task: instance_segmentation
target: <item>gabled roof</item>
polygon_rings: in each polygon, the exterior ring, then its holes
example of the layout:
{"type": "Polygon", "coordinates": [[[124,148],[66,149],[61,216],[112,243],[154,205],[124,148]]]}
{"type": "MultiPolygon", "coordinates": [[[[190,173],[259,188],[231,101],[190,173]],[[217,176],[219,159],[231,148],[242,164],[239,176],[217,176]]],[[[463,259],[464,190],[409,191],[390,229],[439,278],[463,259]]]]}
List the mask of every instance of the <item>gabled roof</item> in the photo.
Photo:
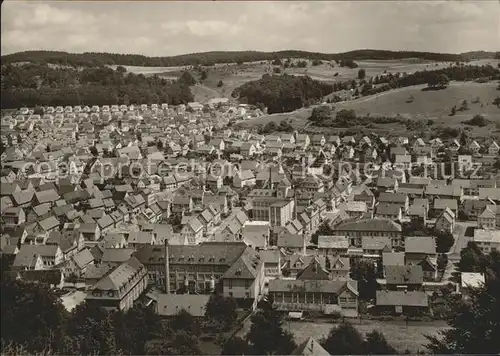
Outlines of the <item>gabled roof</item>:
{"type": "Polygon", "coordinates": [[[421,266],[414,265],[396,266],[386,266],[386,276],[387,284],[405,285],[408,284],[423,284],[423,272],[421,266]]]}
{"type": "Polygon", "coordinates": [[[405,253],[419,253],[432,254],[432,255],[436,254],[436,242],[434,236],[407,236],[405,239],[405,253]]]}
{"type": "Polygon", "coordinates": [[[315,356],[329,356],[330,354],[322,347],[320,343],[310,336],[309,338],[297,346],[297,348],[290,354],[292,355],[315,356]]]}

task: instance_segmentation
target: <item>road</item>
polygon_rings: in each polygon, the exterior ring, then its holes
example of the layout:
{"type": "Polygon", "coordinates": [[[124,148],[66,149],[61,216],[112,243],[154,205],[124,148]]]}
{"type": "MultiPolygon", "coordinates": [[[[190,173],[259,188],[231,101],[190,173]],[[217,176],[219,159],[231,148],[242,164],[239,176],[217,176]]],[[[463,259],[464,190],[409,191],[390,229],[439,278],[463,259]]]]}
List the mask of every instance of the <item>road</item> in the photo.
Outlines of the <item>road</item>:
{"type": "Polygon", "coordinates": [[[452,276],[454,272],[457,272],[455,264],[459,262],[460,258],[460,253],[462,249],[466,247],[471,238],[465,235],[467,228],[472,227],[477,227],[477,222],[469,221],[465,222],[457,222],[453,233],[455,240],[454,245],[449,249],[451,250],[447,253],[448,259],[448,263],[443,275],[443,280],[449,280],[452,276]]]}

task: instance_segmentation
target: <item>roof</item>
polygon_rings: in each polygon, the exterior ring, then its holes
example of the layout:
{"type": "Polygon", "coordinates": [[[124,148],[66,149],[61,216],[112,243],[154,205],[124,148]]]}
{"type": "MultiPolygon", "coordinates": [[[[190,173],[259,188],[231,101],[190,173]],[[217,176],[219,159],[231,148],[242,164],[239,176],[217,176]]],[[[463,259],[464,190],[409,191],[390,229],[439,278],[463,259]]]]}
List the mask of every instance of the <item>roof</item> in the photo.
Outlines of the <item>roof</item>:
{"type": "Polygon", "coordinates": [[[403,193],[397,193],[381,192],[378,198],[379,203],[380,202],[393,203],[406,203],[406,202],[408,198],[407,194],[403,193]]]}
{"type": "Polygon", "coordinates": [[[461,286],[462,288],[466,287],[470,287],[474,288],[481,287],[485,282],[485,276],[483,273],[469,272],[462,272],[461,275],[461,286]]]}
{"type": "Polygon", "coordinates": [[[403,252],[383,252],[382,255],[382,262],[384,266],[405,265],[405,253],[403,252]]]}
{"type": "Polygon", "coordinates": [[[347,281],[335,280],[294,280],[274,279],[269,281],[269,292],[311,292],[332,293],[339,294],[346,288],[347,288],[357,295],[358,293],[357,282],[352,280],[347,281]]]}
{"type": "Polygon", "coordinates": [[[394,291],[382,290],[380,291],[376,291],[376,304],[382,306],[405,306],[428,307],[428,299],[426,293],[423,291],[394,291]]]}
{"type": "Polygon", "coordinates": [[[381,231],[385,232],[388,231],[397,232],[401,232],[401,225],[389,219],[377,218],[371,219],[363,219],[352,221],[353,220],[342,222],[335,227],[335,231],[381,231]]]}
{"type": "Polygon", "coordinates": [[[73,256],[72,257],[75,263],[80,269],[84,267],[94,261],[94,258],[89,249],[83,249],[73,256]]]}
{"type": "Polygon", "coordinates": [[[345,236],[327,236],[321,235],[319,236],[318,237],[318,248],[321,249],[348,249],[349,245],[349,239],[345,236]]]}
{"type": "Polygon", "coordinates": [[[400,266],[396,265],[394,266],[386,266],[386,276],[387,284],[398,284],[402,285],[407,284],[423,284],[423,274],[422,267],[418,265],[410,265],[400,266]]]}
{"type": "Polygon", "coordinates": [[[176,315],[179,311],[183,309],[196,317],[201,317],[205,315],[207,302],[210,300],[210,295],[182,294],[159,294],[157,302],[157,313],[160,315],[164,315],[169,316],[176,315]]]}
{"type": "Polygon", "coordinates": [[[381,250],[385,248],[386,247],[391,248],[391,245],[392,246],[390,237],[386,236],[362,236],[362,249],[365,250],[381,250]]]}
{"type": "MultiPolygon", "coordinates": [[[[247,247],[245,243],[241,242],[204,242],[198,245],[169,245],[169,258],[170,264],[174,264],[179,263],[183,264],[212,265],[225,265],[230,266],[238,259],[247,247]]],[[[164,260],[165,246],[158,246],[146,245],[133,254],[144,264],[163,264],[164,260]]]]}
{"type": "Polygon", "coordinates": [[[399,215],[401,212],[401,207],[399,204],[387,203],[381,203],[377,206],[376,210],[376,214],[383,215],[399,215]]]}
{"type": "Polygon", "coordinates": [[[500,243],[500,230],[493,230],[479,229],[475,229],[474,232],[474,241],[479,242],[490,242],[500,243]]]}
{"type": "Polygon", "coordinates": [[[121,249],[113,248],[105,248],[104,251],[102,258],[102,262],[106,263],[107,262],[120,263],[125,261],[128,260],[135,250],[130,248],[119,248],[121,249]]]}
{"type": "Polygon", "coordinates": [[[436,242],[434,236],[407,236],[405,239],[405,253],[419,253],[432,254],[436,254],[436,242]]]}
{"type": "Polygon", "coordinates": [[[320,343],[310,336],[309,338],[297,346],[297,348],[290,354],[293,355],[316,356],[329,356],[330,354],[322,347],[320,343]]]}
{"type": "Polygon", "coordinates": [[[231,266],[223,275],[222,278],[239,279],[253,279],[257,278],[259,266],[261,265],[260,257],[252,248],[247,248],[243,253],[231,266]]]}
{"type": "Polygon", "coordinates": [[[281,247],[290,248],[303,248],[305,245],[305,239],[304,235],[300,234],[291,234],[286,232],[284,233],[279,235],[278,238],[277,246],[281,247]]]}
{"type": "MultiPolygon", "coordinates": [[[[132,257],[121,264],[109,274],[101,279],[89,289],[91,290],[101,290],[106,291],[113,290],[123,294],[128,291],[126,289],[122,290],[120,289],[128,283],[132,276],[136,274],[140,269],[145,267],[134,257],[132,257]]],[[[90,294],[86,296],[89,297],[90,294]]]]}

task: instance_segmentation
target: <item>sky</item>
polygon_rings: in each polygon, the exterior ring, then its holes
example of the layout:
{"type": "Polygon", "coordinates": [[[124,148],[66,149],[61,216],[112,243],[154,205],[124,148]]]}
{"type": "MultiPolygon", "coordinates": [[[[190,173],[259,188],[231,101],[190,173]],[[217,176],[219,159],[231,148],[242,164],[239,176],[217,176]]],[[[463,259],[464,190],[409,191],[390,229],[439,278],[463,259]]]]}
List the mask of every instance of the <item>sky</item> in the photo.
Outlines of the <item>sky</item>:
{"type": "Polygon", "coordinates": [[[292,49],[331,53],[360,49],[410,50],[455,53],[476,50],[500,51],[500,0],[460,1],[297,1],[198,1],[184,2],[162,1],[149,2],[91,1],[31,1],[7,0],[2,3],[1,20],[1,52],[5,54],[28,50],[58,50],[72,52],[104,52],[141,54],[151,56],[166,56],[197,52],[225,50],[249,50],[272,51],[292,49]]]}

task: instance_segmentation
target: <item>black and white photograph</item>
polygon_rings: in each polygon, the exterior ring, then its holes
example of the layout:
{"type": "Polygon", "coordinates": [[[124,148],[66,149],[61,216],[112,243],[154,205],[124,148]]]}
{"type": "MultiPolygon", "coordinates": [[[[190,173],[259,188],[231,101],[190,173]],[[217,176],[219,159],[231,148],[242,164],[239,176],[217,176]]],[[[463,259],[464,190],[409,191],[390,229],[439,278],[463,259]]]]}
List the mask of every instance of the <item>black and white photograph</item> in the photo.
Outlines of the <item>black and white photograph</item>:
{"type": "Polygon", "coordinates": [[[1,354],[6,356],[141,355],[500,355],[500,0],[242,1],[5,0],[1,3],[0,252],[1,354]]]}

